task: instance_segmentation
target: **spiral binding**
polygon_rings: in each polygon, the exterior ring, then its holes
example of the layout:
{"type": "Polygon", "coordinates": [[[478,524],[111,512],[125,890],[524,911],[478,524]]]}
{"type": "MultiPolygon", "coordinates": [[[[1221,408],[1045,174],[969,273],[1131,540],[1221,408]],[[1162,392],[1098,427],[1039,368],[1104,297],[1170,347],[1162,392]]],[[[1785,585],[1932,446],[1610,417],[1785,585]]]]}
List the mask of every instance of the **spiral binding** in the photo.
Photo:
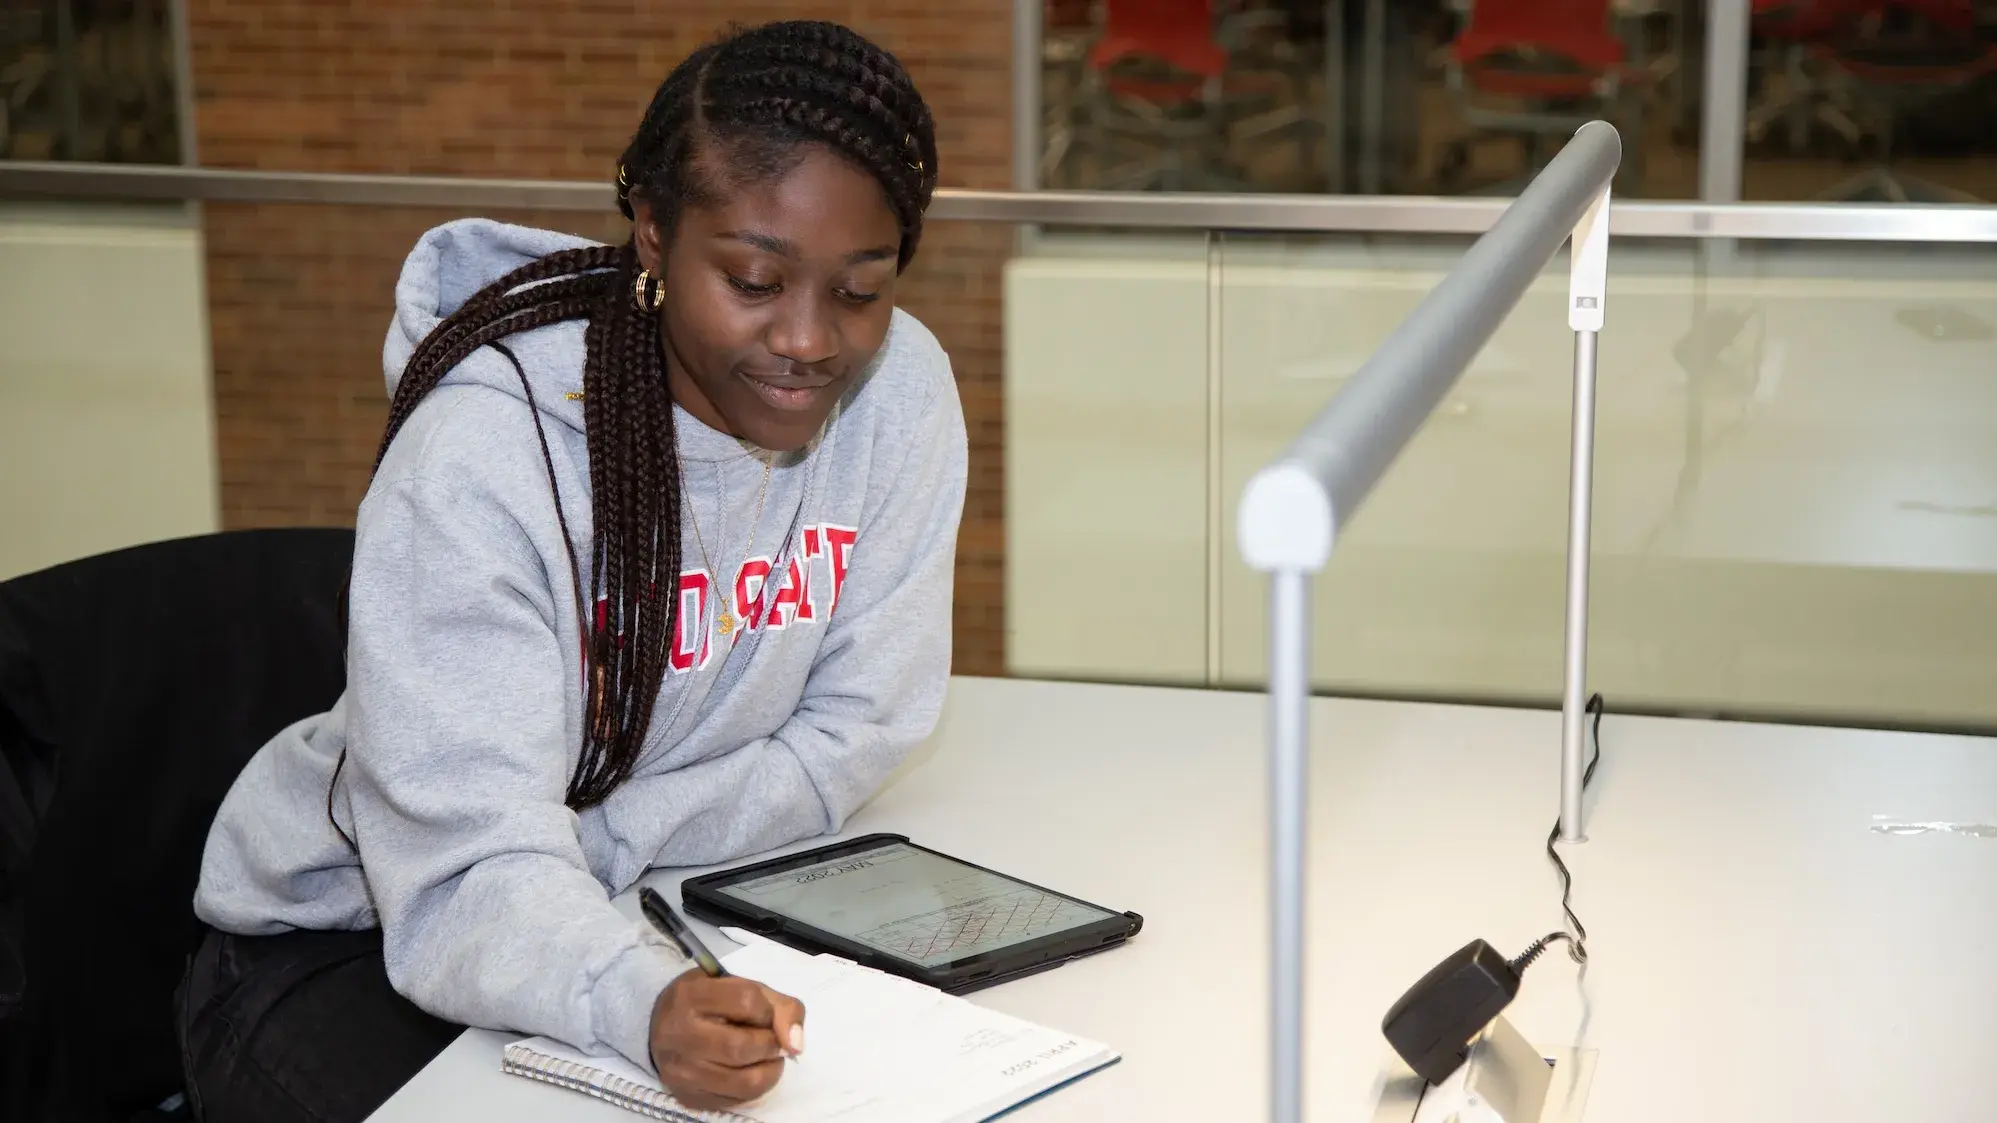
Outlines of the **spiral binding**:
{"type": "Polygon", "coordinates": [[[524,1077],[585,1094],[627,1110],[667,1123],[755,1123],[748,1117],[728,1111],[701,1112],[686,1108],[663,1091],[635,1083],[587,1065],[542,1054],[516,1044],[507,1047],[503,1054],[502,1069],[505,1073],[524,1077]]]}

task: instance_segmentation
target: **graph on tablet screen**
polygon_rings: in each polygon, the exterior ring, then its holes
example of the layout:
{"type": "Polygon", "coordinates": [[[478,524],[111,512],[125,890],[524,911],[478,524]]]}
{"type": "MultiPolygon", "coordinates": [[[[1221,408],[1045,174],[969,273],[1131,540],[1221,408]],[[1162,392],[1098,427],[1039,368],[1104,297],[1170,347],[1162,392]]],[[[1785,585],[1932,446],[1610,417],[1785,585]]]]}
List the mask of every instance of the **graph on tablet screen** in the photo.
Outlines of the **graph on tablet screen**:
{"type": "Polygon", "coordinates": [[[1093,923],[1112,914],[898,842],[876,850],[783,871],[725,888],[725,893],[926,966],[935,966],[1093,923]]]}

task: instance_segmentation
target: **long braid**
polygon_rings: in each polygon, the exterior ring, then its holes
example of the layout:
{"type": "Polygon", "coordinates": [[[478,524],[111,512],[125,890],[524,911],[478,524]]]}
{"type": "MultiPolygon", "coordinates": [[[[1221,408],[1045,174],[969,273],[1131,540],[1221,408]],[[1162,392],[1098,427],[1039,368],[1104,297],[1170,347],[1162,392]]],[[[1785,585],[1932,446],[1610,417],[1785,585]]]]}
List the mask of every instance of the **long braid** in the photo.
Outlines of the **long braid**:
{"type": "MultiPolygon", "coordinates": [[[[601,297],[605,289],[600,278],[588,273],[545,282],[525,290],[509,293],[482,303],[472,309],[478,316],[453,324],[450,331],[439,330],[426,337],[411,355],[409,364],[422,370],[434,367],[434,352],[452,346],[468,332],[488,322],[573,297],[601,297]]],[[[380,451],[386,452],[386,442],[380,451]]]]}
{"type": "MultiPolygon", "coordinates": [[[[586,755],[571,783],[570,801],[583,806],[602,801],[629,773],[642,746],[669,656],[677,610],[680,555],[680,480],[673,454],[675,436],[657,316],[646,314],[593,320],[587,334],[589,354],[603,359],[585,371],[584,408],[593,502],[602,519],[615,512],[616,525],[599,525],[591,556],[592,589],[602,592],[605,626],[592,632],[591,705],[585,744],[617,745],[618,750],[586,755]]],[[[619,290],[630,292],[638,269],[634,255],[614,274],[619,290]]]]}
{"type": "MultiPolygon", "coordinates": [[[[565,798],[577,810],[599,804],[630,776],[642,752],[675,638],[679,601],[682,484],[660,318],[631,299],[640,268],[634,242],[562,251],[537,259],[485,286],[445,319],[416,347],[396,386],[375,467],[421,402],[455,367],[481,348],[493,347],[519,365],[502,341],[511,335],[570,320],[586,319],[582,401],[593,517],[586,566],[571,547],[569,560],[584,640],[584,714],[582,746],[565,798]]],[[[901,226],[900,269],[912,261],[937,179],[937,153],[930,111],[895,56],[837,24],[795,20],[736,31],[688,56],[660,85],[618,166],[618,204],[626,218],[636,217],[632,199],[646,199],[662,236],[669,237],[683,205],[714,200],[730,187],[779,175],[813,143],[831,149],[875,177],[901,226]],[[717,154],[712,167],[702,166],[705,152],[717,154]]],[[[553,462],[537,415],[542,452],[555,486],[553,462]]],[[[567,522],[558,485],[554,499],[566,539],[567,522]]],[[[327,793],[329,818],[344,752],[327,793]]],[[[520,370],[522,390],[536,409],[526,372],[520,370]]]]}
{"type": "MultiPolygon", "coordinates": [[[[591,247],[548,255],[508,274],[480,290],[428,334],[408,360],[390,403],[389,414],[375,467],[413,410],[456,364],[478,347],[461,348],[462,341],[468,334],[489,326],[495,319],[543,308],[576,296],[616,297],[600,270],[614,267],[622,251],[613,247],[591,247]],[[557,286],[539,283],[565,277],[570,283],[557,286]],[[440,353],[453,356],[445,361],[437,361],[440,353]]],[[[567,315],[558,319],[575,319],[580,315],[567,315]]]]}

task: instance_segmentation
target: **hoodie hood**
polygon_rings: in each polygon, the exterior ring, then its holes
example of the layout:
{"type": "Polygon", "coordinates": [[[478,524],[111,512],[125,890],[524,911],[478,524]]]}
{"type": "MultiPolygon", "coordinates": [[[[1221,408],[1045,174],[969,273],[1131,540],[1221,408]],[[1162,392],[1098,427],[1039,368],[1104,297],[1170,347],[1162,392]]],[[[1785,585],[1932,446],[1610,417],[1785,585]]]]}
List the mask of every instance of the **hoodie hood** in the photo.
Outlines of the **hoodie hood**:
{"type": "MultiPolygon", "coordinates": [[[[474,218],[439,225],[422,236],[406,259],[395,289],[396,311],[384,345],[383,360],[386,389],[392,398],[414,349],[448,316],[489,283],[548,254],[601,244],[572,235],[474,218]]],[[[537,411],[580,432],[584,426],[581,402],[566,396],[580,390],[585,348],[585,325],[579,319],[521,333],[505,341],[526,371],[537,411]]],[[[450,371],[439,385],[482,385],[524,401],[519,375],[497,351],[485,347],[450,371]]]]}

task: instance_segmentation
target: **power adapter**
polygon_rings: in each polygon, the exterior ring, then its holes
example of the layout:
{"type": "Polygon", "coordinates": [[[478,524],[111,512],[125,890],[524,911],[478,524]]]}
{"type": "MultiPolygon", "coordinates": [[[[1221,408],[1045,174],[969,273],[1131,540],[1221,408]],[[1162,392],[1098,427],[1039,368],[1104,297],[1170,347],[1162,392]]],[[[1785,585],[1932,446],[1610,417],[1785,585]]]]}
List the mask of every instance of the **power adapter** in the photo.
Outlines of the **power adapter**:
{"type": "Polygon", "coordinates": [[[1556,932],[1533,943],[1520,956],[1507,960],[1486,941],[1478,938],[1434,967],[1390,1008],[1382,1024],[1384,1035],[1404,1062],[1429,1085],[1439,1085],[1466,1061],[1472,1042],[1514,999],[1520,987],[1522,972],[1554,941],[1574,942],[1566,932],[1556,932]]]}
{"type": "Polygon", "coordinates": [[[1466,1061],[1471,1042],[1516,997],[1520,984],[1520,973],[1486,941],[1479,938],[1442,961],[1405,993],[1387,1012],[1381,1029],[1402,1060],[1428,1084],[1438,1085],[1466,1061]]]}

